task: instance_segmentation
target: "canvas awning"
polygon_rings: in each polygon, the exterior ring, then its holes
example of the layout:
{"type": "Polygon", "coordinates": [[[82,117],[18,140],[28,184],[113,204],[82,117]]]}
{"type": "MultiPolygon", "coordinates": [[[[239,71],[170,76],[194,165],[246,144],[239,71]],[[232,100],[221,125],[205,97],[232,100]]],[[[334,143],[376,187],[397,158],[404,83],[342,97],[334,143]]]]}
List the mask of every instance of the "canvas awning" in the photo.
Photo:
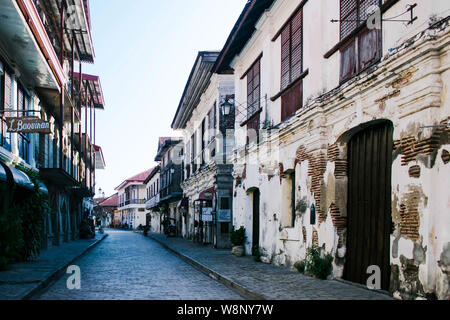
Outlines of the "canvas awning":
{"type": "Polygon", "coordinates": [[[214,187],[210,187],[212,188],[207,189],[200,193],[198,199],[195,201],[212,201],[215,192],[215,188],[214,187]]]}
{"type": "MultiPolygon", "coordinates": [[[[100,78],[97,76],[83,73],[81,78],[84,84],[87,84],[88,88],[88,96],[92,97],[94,108],[99,109],[104,109],[104,98],[100,78]]],[[[73,76],[74,76],[75,88],[79,87],[80,74],[75,72],[74,71],[73,76]]],[[[85,90],[87,89],[83,85],[83,90],[82,94],[84,95],[86,94],[85,90]]],[[[87,106],[82,106],[85,107],[87,106]]]]}

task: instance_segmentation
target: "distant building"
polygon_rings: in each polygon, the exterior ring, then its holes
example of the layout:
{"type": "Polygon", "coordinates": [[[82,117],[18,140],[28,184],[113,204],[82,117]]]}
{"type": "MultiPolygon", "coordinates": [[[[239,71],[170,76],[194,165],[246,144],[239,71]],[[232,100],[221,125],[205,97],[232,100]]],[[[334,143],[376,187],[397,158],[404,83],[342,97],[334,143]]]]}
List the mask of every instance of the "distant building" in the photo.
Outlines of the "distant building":
{"type": "Polygon", "coordinates": [[[183,147],[184,147],[182,138],[164,137],[166,138],[160,138],[158,146],[158,151],[154,161],[160,162],[160,170],[159,174],[160,178],[159,199],[158,205],[160,209],[161,220],[163,224],[163,229],[165,232],[168,225],[175,225],[177,236],[181,236],[183,231],[183,219],[179,207],[182,196],[182,190],[180,184],[182,180],[182,165],[183,147]]]}
{"type": "Polygon", "coordinates": [[[140,226],[146,226],[146,211],[145,206],[146,188],[145,181],[153,169],[150,169],[136,175],[123,181],[116,189],[118,192],[118,197],[119,201],[118,210],[122,220],[120,222],[121,226],[126,226],[132,229],[136,229],[140,226]]]}
{"type": "Polygon", "coordinates": [[[107,198],[100,198],[94,199],[94,214],[96,217],[97,221],[100,221],[100,227],[107,227],[113,226],[114,222],[114,215],[118,208],[119,204],[119,200],[118,193],[117,193],[107,198]]]}
{"type": "Polygon", "coordinates": [[[162,233],[162,216],[160,213],[160,165],[154,168],[150,174],[144,182],[146,185],[146,205],[147,215],[146,224],[151,227],[151,232],[158,233],[162,233]]]}

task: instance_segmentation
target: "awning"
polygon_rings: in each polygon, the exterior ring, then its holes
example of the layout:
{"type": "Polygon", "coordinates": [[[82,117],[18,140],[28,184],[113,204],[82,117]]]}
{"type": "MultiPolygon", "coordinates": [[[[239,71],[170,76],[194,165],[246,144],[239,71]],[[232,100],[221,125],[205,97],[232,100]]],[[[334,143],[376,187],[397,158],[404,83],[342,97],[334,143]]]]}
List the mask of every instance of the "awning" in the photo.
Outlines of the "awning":
{"type": "Polygon", "coordinates": [[[13,176],[14,182],[21,187],[25,188],[29,190],[33,190],[34,189],[34,185],[30,178],[23,172],[13,167],[9,167],[13,176]]]}
{"type": "MultiPolygon", "coordinates": [[[[87,74],[82,74],[82,79],[84,83],[88,85],[89,96],[91,96],[93,100],[94,108],[99,109],[104,109],[104,98],[101,84],[100,79],[98,76],[87,74]]],[[[76,72],[73,73],[75,85],[78,89],[79,85],[80,74],[76,72]]],[[[83,95],[86,94],[85,90],[85,86],[83,86],[83,95]]],[[[85,107],[87,106],[82,106],[85,107]]]]}
{"type": "Polygon", "coordinates": [[[207,189],[200,193],[200,194],[197,200],[195,201],[212,201],[215,192],[215,188],[214,187],[210,187],[212,188],[207,189]]]}
{"type": "Polygon", "coordinates": [[[6,182],[13,182],[19,186],[29,190],[33,190],[34,189],[34,185],[30,178],[29,178],[27,174],[16,168],[7,164],[0,162],[0,181],[6,182]],[[10,177],[9,179],[7,178],[10,177]],[[11,180],[12,177],[12,181],[11,180]]]}

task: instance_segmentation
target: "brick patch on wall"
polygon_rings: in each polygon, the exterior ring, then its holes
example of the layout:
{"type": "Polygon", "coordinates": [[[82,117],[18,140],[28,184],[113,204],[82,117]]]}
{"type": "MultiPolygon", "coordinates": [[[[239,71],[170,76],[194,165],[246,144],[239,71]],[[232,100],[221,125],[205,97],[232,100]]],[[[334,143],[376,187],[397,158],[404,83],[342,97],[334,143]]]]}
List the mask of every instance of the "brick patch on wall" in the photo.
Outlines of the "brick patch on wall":
{"type": "Polygon", "coordinates": [[[419,228],[420,224],[418,208],[420,199],[420,193],[417,191],[412,191],[406,195],[406,202],[400,204],[400,232],[402,236],[411,240],[415,241],[419,239],[419,228]]]}

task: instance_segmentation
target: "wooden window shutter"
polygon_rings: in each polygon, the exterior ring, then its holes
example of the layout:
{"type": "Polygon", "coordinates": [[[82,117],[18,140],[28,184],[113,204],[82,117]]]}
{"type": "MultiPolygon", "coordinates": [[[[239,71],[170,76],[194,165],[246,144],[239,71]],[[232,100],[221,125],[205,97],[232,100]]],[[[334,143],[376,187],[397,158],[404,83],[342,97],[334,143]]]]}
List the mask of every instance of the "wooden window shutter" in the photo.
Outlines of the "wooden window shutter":
{"type": "Polygon", "coordinates": [[[247,134],[247,143],[255,141],[255,138],[257,143],[259,140],[259,128],[260,114],[257,115],[252,118],[252,119],[247,122],[247,132],[248,134],[249,130],[255,130],[252,132],[252,136],[251,136],[247,134]]]}
{"type": "Polygon", "coordinates": [[[303,88],[302,81],[300,81],[297,83],[285,93],[284,93],[282,97],[281,108],[281,120],[284,121],[296,112],[301,106],[303,97],[302,90],[303,88]]]}
{"type": "Polygon", "coordinates": [[[302,13],[301,9],[297,14],[292,21],[291,34],[292,32],[291,39],[291,68],[290,66],[291,72],[291,76],[290,83],[298,79],[302,72],[302,65],[303,45],[302,47],[303,42],[302,13]]]}
{"type": "MultiPolygon", "coordinates": [[[[372,30],[365,28],[348,41],[347,44],[340,49],[341,56],[340,67],[340,82],[345,81],[377,62],[381,57],[381,31],[376,29],[372,30]]],[[[369,16],[369,8],[375,5],[381,6],[381,0],[340,0],[340,32],[341,40],[351,34],[362,24],[366,21],[369,16]]]]}
{"type": "Polygon", "coordinates": [[[363,33],[358,37],[359,59],[359,70],[362,70],[368,67],[381,58],[381,34],[380,30],[375,29],[371,30],[368,29],[363,31],[363,33]]]}
{"type": "Polygon", "coordinates": [[[290,38],[290,24],[288,24],[282,32],[281,35],[281,43],[282,41],[281,50],[281,89],[283,90],[289,85],[291,76],[290,75],[290,49],[291,45],[290,38]]]}
{"type": "Polygon", "coordinates": [[[303,11],[299,10],[287,24],[281,34],[281,90],[285,90],[290,85],[295,84],[285,92],[284,92],[281,98],[281,120],[283,121],[295,113],[302,105],[303,101],[302,92],[303,87],[301,79],[296,83],[303,71],[303,11]]]}
{"type": "Polygon", "coordinates": [[[357,12],[358,6],[358,0],[340,0],[340,35],[341,39],[342,39],[349,35],[352,31],[356,29],[358,25],[358,10],[357,12]]]}
{"type": "Polygon", "coordinates": [[[252,66],[247,74],[247,119],[251,118],[260,108],[260,58],[252,66]]]}
{"type": "Polygon", "coordinates": [[[352,77],[357,72],[356,67],[356,54],[355,41],[351,40],[348,45],[343,48],[340,52],[341,52],[340,73],[340,77],[341,81],[346,80],[352,77]]]}

